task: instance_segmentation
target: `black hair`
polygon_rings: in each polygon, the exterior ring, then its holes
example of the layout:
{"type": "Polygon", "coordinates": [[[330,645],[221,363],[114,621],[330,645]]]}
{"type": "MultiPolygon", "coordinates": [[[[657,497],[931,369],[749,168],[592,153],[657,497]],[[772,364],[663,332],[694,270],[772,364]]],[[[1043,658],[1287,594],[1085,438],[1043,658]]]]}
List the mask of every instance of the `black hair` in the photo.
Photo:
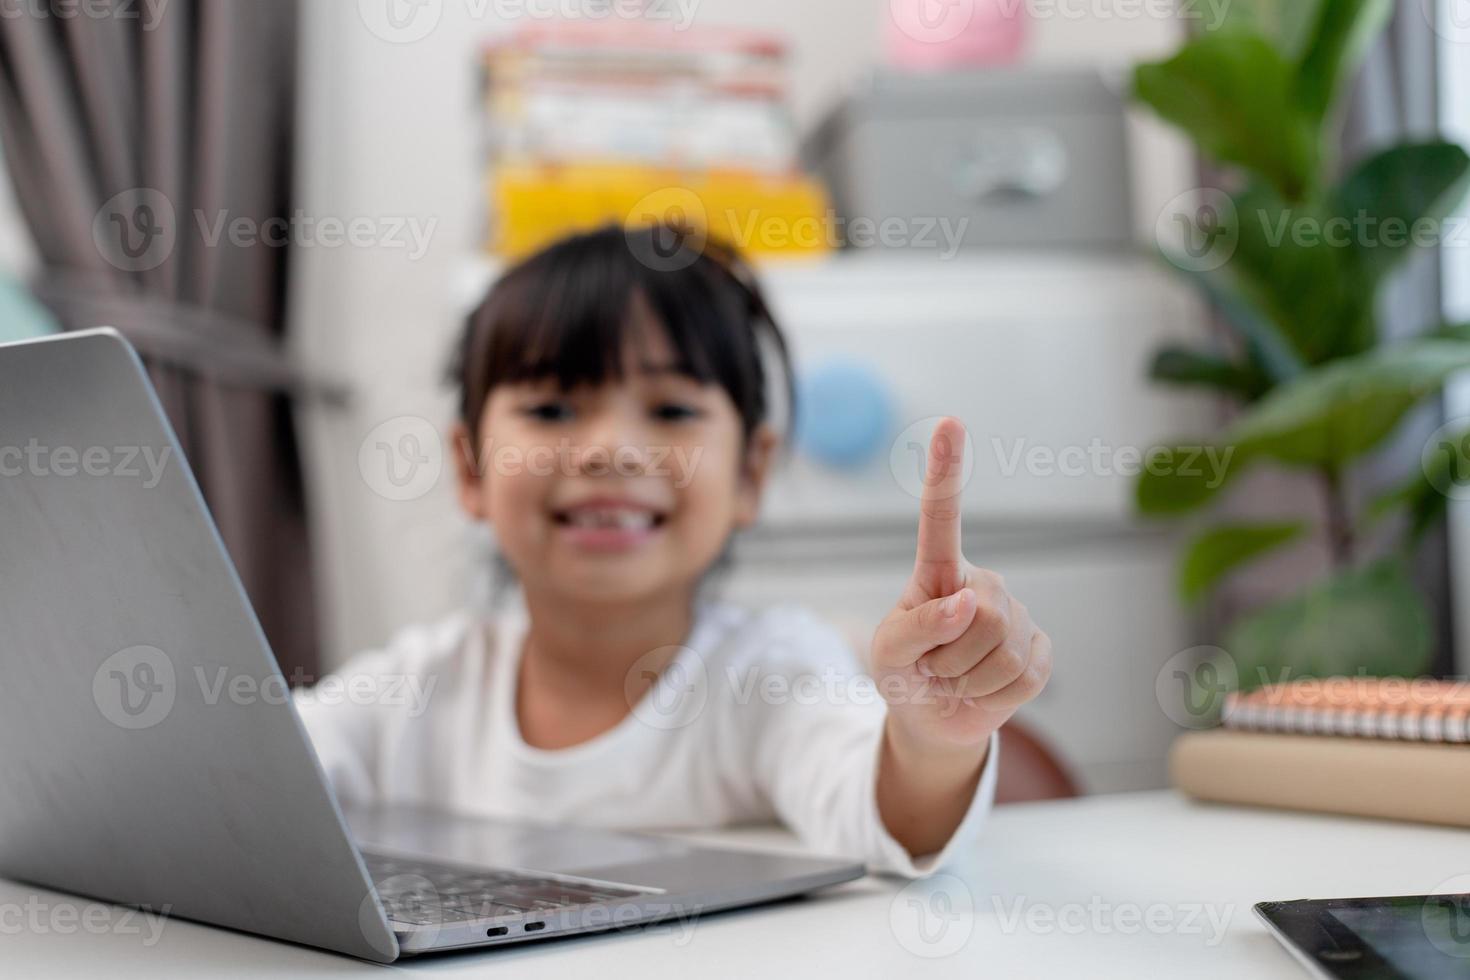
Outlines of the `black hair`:
{"type": "Polygon", "coordinates": [[[611,225],[560,240],[507,270],[467,320],[450,377],[459,389],[459,414],[478,450],[480,419],[487,399],[497,385],[554,378],[563,391],[582,384],[599,385],[622,377],[625,346],[645,311],[665,333],[677,359],[677,368],[702,384],[719,383],[736,406],[746,442],[771,411],[762,344],[768,342],[779,362],[790,426],[797,406],[788,346],[750,270],[732,248],[688,228],[666,223],[633,228],[611,225]]]}

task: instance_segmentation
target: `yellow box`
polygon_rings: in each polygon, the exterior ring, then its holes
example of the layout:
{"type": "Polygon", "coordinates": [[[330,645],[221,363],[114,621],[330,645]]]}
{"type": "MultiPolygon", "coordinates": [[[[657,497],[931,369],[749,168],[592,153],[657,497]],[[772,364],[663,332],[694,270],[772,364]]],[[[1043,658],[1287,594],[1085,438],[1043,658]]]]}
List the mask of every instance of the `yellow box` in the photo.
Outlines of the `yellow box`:
{"type": "Polygon", "coordinates": [[[568,234],[613,223],[634,226],[660,221],[679,221],[704,230],[751,256],[825,253],[837,247],[829,198],[819,181],[799,174],[780,176],[714,171],[696,173],[623,163],[501,163],[492,168],[487,181],[493,229],[487,246],[492,253],[509,258],[524,256],[568,234]]]}

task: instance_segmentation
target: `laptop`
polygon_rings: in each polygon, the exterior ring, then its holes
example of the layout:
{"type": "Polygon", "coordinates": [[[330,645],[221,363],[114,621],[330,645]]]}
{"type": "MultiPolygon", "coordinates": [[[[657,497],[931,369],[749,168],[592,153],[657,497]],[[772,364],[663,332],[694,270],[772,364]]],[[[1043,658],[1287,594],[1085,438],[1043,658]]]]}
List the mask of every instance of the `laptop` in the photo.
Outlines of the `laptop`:
{"type": "Polygon", "coordinates": [[[330,790],[275,661],[140,360],[118,332],[104,328],[0,346],[0,746],[0,876],[385,963],[427,952],[507,944],[664,921],[789,897],[860,877],[865,869],[849,861],[714,849],[648,836],[482,820],[425,810],[389,808],[343,811],[330,790]]]}

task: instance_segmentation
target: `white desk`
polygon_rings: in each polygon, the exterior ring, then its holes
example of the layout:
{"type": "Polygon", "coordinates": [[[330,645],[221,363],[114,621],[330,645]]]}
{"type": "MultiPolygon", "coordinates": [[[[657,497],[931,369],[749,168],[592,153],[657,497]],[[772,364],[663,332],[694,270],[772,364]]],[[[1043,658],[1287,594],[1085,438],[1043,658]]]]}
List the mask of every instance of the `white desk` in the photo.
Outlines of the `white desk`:
{"type": "MultiPolygon", "coordinates": [[[[955,876],[902,890],[902,882],[871,878],[788,904],[711,916],[691,924],[406,961],[392,968],[427,976],[602,977],[961,977],[965,978],[1082,977],[1298,978],[1304,975],[1256,920],[1251,904],[1263,899],[1428,893],[1452,876],[1470,873],[1470,833],[1449,829],[1195,805],[1165,791],[1001,808],[994,814],[975,859],[955,876]]],[[[371,976],[382,968],[338,956],[176,920],[165,920],[151,945],[149,922],[75,898],[0,880],[0,974],[17,977],[294,977],[371,976]]],[[[771,831],[706,836],[727,843],[790,846],[771,831]]]]}

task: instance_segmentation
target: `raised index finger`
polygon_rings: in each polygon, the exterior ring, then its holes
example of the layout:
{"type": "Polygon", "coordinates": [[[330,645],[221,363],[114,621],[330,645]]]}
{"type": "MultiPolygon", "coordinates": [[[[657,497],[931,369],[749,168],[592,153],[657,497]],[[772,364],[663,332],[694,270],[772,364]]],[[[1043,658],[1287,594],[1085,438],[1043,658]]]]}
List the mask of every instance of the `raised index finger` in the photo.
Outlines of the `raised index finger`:
{"type": "Polygon", "coordinates": [[[965,428],[957,418],[943,418],[932,435],[928,451],[921,500],[915,573],[924,589],[934,597],[950,594],[962,586],[961,518],[965,441],[965,428]]]}

